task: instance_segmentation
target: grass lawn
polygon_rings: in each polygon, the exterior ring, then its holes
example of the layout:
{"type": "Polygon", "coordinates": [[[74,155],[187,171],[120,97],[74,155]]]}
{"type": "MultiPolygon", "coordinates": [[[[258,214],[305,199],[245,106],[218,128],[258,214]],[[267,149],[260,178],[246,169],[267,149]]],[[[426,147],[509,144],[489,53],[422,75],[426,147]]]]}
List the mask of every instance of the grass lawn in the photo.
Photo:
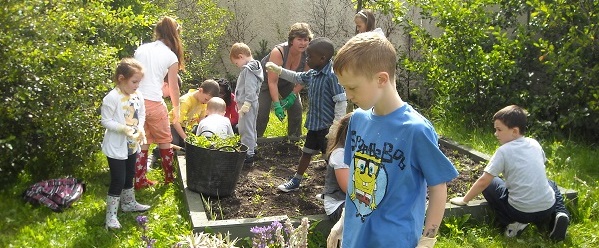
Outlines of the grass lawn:
{"type": "MultiPolygon", "coordinates": [[[[596,143],[592,146],[582,145],[572,141],[559,141],[534,137],[540,142],[544,149],[548,162],[546,166],[549,179],[556,181],[559,186],[572,189],[578,191],[577,203],[566,202],[568,209],[571,213],[572,217],[566,240],[562,242],[553,242],[540,233],[530,225],[520,237],[509,239],[504,237],[501,230],[496,229],[485,223],[480,223],[473,219],[463,224],[460,220],[445,218],[442,232],[435,247],[536,247],[599,247],[599,204],[599,186],[598,182],[599,176],[599,150],[596,143]]],[[[479,151],[492,155],[499,144],[491,130],[474,130],[444,122],[435,122],[435,128],[440,135],[450,138],[462,144],[467,145],[479,151]]]]}
{"type": "MultiPolygon", "coordinates": [[[[105,158],[102,154],[98,152],[94,163],[82,165],[75,176],[87,180],[87,191],[80,201],[76,202],[73,207],[62,213],[55,213],[45,207],[33,207],[23,202],[20,198],[21,191],[34,182],[25,177],[21,178],[21,183],[0,189],[0,196],[3,201],[0,205],[0,247],[143,247],[141,237],[144,233],[135,220],[139,213],[118,213],[123,229],[112,231],[104,229],[105,199],[109,181],[108,169],[105,158]]],[[[557,182],[560,186],[577,190],[579,194],[577,205],[567,204],[574,217],[565,242],[554,243],[536,232],[535,228],[528,228],[519,238],[505,239],[501,232],[484,223],[469,220],[445,218],[436,247],[599,247],[599,204],[599,187],[597,181],[599,174],[596,157],[599,157],[599,152],[596,147],[586,146],[569,141],[540,140],[550,161],[547,165],[549,177],[557,182]]],[[[149,218],[147,236],[156,240],[155,247],[171,247],[180,240],[180,236],[187,235],[191,232],[179,185],[172,184],[166,186],[162,185],[137,192],[138,201],[152,206],[151,210],[143,214],[149,218]]],[[[492,133],[455,127],[447,123],[435,123],[438,133],[491,155],[498,145],[492,133]]],[[[271,115],[271,124],[265,136],[276,136],[280,133],[285,133],[286,126],[271,115]]],[[[162,180],[162,170],[153,170],[148,174],[151,179],[162,180]]]]}

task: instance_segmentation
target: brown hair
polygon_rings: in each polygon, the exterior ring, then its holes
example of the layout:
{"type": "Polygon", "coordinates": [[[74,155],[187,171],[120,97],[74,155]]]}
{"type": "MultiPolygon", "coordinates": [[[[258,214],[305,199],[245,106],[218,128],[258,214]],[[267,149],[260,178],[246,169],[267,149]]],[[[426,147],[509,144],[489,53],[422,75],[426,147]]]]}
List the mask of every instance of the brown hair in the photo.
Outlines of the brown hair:
{"type": "Polygon", "coordinates": [[[366,25],[366,31],[371,31],[375,29],[375,17],[372,11],[368,9],[363,9],[361,10],[355,14],[354,19],[359,19],[363,21],[366,25]]]}
{"type": "Polygon", "coordinates": [[[218,84],[215,80],[209,79],[204,81],[203,81],[199,87],[200,88],[201,88],[203,93],[207,94],[213,97],[215,97],[219,96],[220,88],[218,84]]]}
{"type": "Polygon", "coordinates": [[[334,134],[334,137],[329,137],[328,141],[326,158],[328,159],[331,153],[334,149],[344,147],[346,139],[346,137],[348,129],[348,125],[353,112],[350,112],[341,118],[338,123],[334,123],[333,125],[339,125],[334,134]]]}
{"type": "Polygon", "coordinates": [[[143,67],[140,62],[133,58],[127,57],[129,58],[123,58],[118,64],[116,68],[115,73],[113,76],[113,81],[117,84],[119,83],[118,79],[119,75],[124,75],[122,76],[126,79],[130,78],[137,73],[141,73],[143,75],[144,72],[143,67]]]}
{"type": "Polygon", "coordinates": [[[510,105],[503,108],[494,114],[492,121],[499,120],[509,128],[518,127],[521,135],[524,135],[526,131],[526,127],[527,119],[528,112],[524,109],[516,105],[510,105]]]}
{"type": "Polygon", "coordinates": [[[396,63],[397,62],[396,51],[392,44],[383,35],[373,32],[367,32],[358,34],[350,39],[338,52],[334,59],[333,65],[335,74],[340,75],[347,71],[353,71],[357,75],[362,75],[368,78],[381,71],[388,73],[392,83],[395,83],[396,63]]]}
{"type": "Polygon", "coordinates": [[[178,65],[180,70],[184,70],[185,66],[184,61],[184,52],[180,34],[181,27],[176,21],[176,20],[170,17],[163,17],[157,24],[154,31],[154,36],[155,40],[160,40],[175,53],[178,59],[178,65]]]}
{"type": "Polygon", "coordinates": [[[294,39],[298,37],[303,38],[308,38],[309,41],[311,41],[313,37],[313,34],[308,23],[294,23],[290,28],[290,30],[288,34],[288,42],[289,46],[291,46],[294,39]]]}
{"type": "Polygon", "coordinates": [[[237,57],[237,55],[242,54],[248,57],[251,57],[252,55],[251,48],[250,50],[249,46],[244,43],[236,43],[232,45],[230,53],[230,59],[233,59],[237,57]]]}

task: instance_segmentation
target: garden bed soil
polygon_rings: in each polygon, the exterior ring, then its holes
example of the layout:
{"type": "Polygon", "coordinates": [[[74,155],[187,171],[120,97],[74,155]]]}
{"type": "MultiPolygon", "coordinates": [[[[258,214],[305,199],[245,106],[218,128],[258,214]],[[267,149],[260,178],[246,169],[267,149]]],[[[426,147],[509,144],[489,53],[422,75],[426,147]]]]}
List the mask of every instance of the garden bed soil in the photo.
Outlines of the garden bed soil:
{"type": "MultiPolygon", "coordinates": [[[[307,170],[299,191],[284,193],[278,190],[277,186],[285,182],[294,175],[301,152],[301,148],[295,143],[281,141],[283,142],[274,142],[262,143],[258,145],[259,158],[250,166],[244,165],[234,193],[226,198],[210,197],[206,198],[208,206],[206,206],[207,212],[212,215],[207,218],[217,220],[247,218],[256,218],[280,215],[286,215],[292,217],[310,215],[324,214],[322,203],[315,196],[323,191],[326,171],[326,163],[319,157],[314,157],[312,163],[307,170]]],[[[455,151],[442,148],[447,157],[452,161],[461,174],[455,179],[448,183],[448,198],[464,194],[480,175],[484,166],[455,151]]]]}

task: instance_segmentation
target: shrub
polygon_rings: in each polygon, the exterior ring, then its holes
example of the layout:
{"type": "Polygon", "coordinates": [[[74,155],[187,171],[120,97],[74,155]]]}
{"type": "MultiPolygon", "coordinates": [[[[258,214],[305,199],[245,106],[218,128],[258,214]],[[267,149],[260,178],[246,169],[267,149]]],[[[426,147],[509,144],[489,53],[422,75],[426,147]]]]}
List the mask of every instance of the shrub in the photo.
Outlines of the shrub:
{"type": "Polygon", "coordinates": [[[51,1],[34,0],[30,1],[9,1],[0,10],[0,60],[0,99],[3,103],[0,107],[0,153],[0,170],[4,176],[0,180],[0,184],[13,181],[19,173],[31,174],[34,180],[71,173],[74,167],[84,166],[98,149],[102,134],[99,122],[99,108],[102,98],[112,86],[110,79],[120,53],[134,46],[140,40],[140,31],[149,29],[155,11],[135,1],[129,1],[130,7],[111,6],[111,1],[51,1]],[[138,8],[137,12],[133,11],[132,6],[138,8]],[[145,16],[138,15],[143,11],[145,16]]]}
{"type": "Polygon", "coordinates": [[[367,1],[376,8],[393,12],[408,38],[410,47],[400,54],[400,80],[420,80],[420,87],[410,89],[417,104],[431,111],[438,118],[449,117],[469,126],[487,126],[494,112],[509,104],[518,104],[529,110],[532,129],[538,136],[551,132],[568,136],[572,134],[592,142],[599,138],[599,110],[599,30],[599,15],[599,4],[595,1],[558,2],[541,0],[523,1],[510,0],[504,1],[479,0],[471,1],[439,0],[422,1],[412,0],[406,2],[407,8],[420,11],[419,16],[423,19],[418,22],[407,15],[414,12],[395,7],[399,1],[385,0],[381,1],[367,1]],[[438,34],[423,27],[421,23],[433,23],[438,34]]]}

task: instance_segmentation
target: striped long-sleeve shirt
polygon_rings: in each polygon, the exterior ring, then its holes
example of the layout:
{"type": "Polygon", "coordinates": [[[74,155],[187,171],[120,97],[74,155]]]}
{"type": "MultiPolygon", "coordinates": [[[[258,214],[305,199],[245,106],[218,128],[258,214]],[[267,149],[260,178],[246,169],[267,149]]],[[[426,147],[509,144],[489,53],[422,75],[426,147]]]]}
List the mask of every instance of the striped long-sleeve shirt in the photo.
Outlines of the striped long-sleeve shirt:
{"type": "Polygon", "coordinates": [[[305,72],[296,72],[288,70],[282,70],[280,77],[291,82],[302,84],[308,89],[309,106],[305,126],[308,130],[316,131],[328,128],[332,125],[334,118],[335,104],[346,101],[346,96],[343,87],[338,83],[338,79],[333,71],[332,60],[320,70],[316,70],[312,69],[305,72]]]}

